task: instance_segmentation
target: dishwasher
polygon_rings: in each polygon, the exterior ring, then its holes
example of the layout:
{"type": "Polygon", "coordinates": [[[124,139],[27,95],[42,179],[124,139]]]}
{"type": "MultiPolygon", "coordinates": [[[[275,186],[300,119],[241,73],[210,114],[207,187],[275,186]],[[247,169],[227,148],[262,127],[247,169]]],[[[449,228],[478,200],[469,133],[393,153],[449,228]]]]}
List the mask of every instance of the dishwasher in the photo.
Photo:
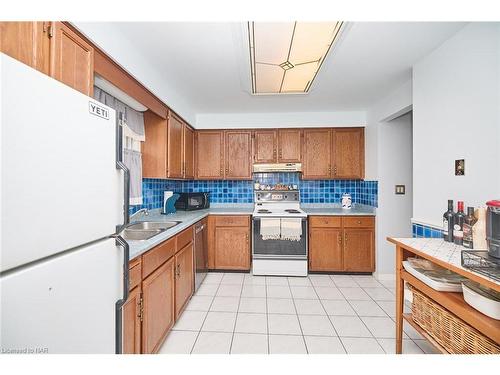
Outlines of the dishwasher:
{"type": "Polygon", "coordinates": [[[194,257],[195,263],[194,261],[195,274],[194,283],[195,291],[197,290],[203,281],[206,276],[208,267],[208,255],[207,230],[207,221],[208,220],[204,219],[195,225],[194,251],[195,251],[194,257]]]}

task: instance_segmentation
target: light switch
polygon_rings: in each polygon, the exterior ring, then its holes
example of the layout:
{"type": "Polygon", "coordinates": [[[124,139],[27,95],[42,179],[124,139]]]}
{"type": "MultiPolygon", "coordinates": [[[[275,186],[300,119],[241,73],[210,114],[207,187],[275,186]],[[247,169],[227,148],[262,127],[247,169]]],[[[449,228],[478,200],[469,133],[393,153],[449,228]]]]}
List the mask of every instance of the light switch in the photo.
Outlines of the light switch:
{"type": "Polygon", "coordinates": [[[405,185],[395,185],[395,194],[398,195],[404,195],[405,193],[405,185]]]}

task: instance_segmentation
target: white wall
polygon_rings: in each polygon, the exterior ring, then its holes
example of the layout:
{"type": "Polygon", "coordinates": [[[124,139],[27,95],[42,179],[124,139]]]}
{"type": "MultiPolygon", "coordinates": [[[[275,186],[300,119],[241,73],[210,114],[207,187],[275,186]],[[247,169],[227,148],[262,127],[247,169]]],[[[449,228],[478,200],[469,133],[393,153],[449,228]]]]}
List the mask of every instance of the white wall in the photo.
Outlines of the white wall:
{"type": "Polygon", "coordinates": [[[136,47],[110,23],[102,22],[72,22],[79,30],[117,62],[128,72],[146,87],[161,100],[191,124],[195,123],[195,114],[186,99],[179,96],[173,88],[169,86],[161,72],[154,68],[148,60],[143,58],[140,53],[135,53],[136,47]]]}
{"type": "Polygon", "coordinates": [[[413,72],[413,120],[414,154],[413,158],[414,172],[414,220],[433,225],[441,226],[441,217],[446,208],[446,199],[461,200],[465,201],[465,205],[483,205],[488,199],[500,199],[500,23],[471,23],[460,31],[415,65],[413,72]],[[454,176],[454,159],[465,159],[465,176],[454,176]]]}
{"type": "Polygon", "coordinates": [[[395,246],[386,240],[387,236],[396,237],[412,237],[411,225],[412,209],[412,116],[411,112],[391,121],[379,123],[378,130],[379,139],[378,158],[378,196],[377,223],[376,272],[380,275],[394,274],[395,270],[395,246]],[[406,188],[406,195],[395,195],[395,184],[404,184],[406,188]]]}
{"type": "Polygon", "coordinates": [[[385,240],[389,236],[411,237],[412,182],[411,177],[412,151],[411,128],[411,114],[394,119],[402,113],[410,111],[412,106],[412,82],[408,81],[389,95],[383,98],[367,112],[367,125],[365,133],[370,141],[366,143],[367,179],[378,179],[378,203],[376,223],[376,274],[382,277],[390,277],[394,275],[395,269],[395,255],[394,246],[385,240]],[[406,184],[406,195],[394,195],[394,184],[406,184]]]}
{"type": "Polygon", "coordinates": [[[292,127],[328,127],[332,126],[339,127],[344,126],[348,127],[353,126],[365,126],[366,122],[366,111],[338,111],[336,112],[291,112],[269,113],[208,113],[196,115],[196,129],[202,129],[225,128],[252,128],[256,127],[261,128],[292,127]]]}

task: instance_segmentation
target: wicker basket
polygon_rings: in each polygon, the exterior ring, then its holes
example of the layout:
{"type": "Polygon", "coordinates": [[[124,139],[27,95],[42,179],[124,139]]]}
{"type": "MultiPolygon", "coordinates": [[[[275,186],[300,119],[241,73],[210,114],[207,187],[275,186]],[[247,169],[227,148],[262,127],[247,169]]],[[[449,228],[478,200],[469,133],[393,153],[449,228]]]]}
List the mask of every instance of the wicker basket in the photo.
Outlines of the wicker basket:
{"type": "Polygon", "coordinates": [[[437,342],[450,353],[457,354],[500,354],[500,346],[466,323],[422,293],[410,284],[409,287],[413,294],[412,311],[412,317],[415,323],[421,327],[437,342]]]}

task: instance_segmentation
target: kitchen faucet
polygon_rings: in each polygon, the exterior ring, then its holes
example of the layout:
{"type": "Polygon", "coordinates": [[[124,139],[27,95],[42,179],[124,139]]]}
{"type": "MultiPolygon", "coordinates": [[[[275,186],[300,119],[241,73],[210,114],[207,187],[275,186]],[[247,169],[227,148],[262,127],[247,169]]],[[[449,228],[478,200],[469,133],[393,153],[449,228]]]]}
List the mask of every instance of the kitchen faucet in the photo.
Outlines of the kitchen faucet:
{"type": "Polygon", "coordinates": [[[147,208],[143,208],[134,213],[130,216],[130,220],[131,222],[133,218],[134,219],[142,213],[145,215],[143,216],[148,216],[149,214],[149,210],[147,208]]]}

